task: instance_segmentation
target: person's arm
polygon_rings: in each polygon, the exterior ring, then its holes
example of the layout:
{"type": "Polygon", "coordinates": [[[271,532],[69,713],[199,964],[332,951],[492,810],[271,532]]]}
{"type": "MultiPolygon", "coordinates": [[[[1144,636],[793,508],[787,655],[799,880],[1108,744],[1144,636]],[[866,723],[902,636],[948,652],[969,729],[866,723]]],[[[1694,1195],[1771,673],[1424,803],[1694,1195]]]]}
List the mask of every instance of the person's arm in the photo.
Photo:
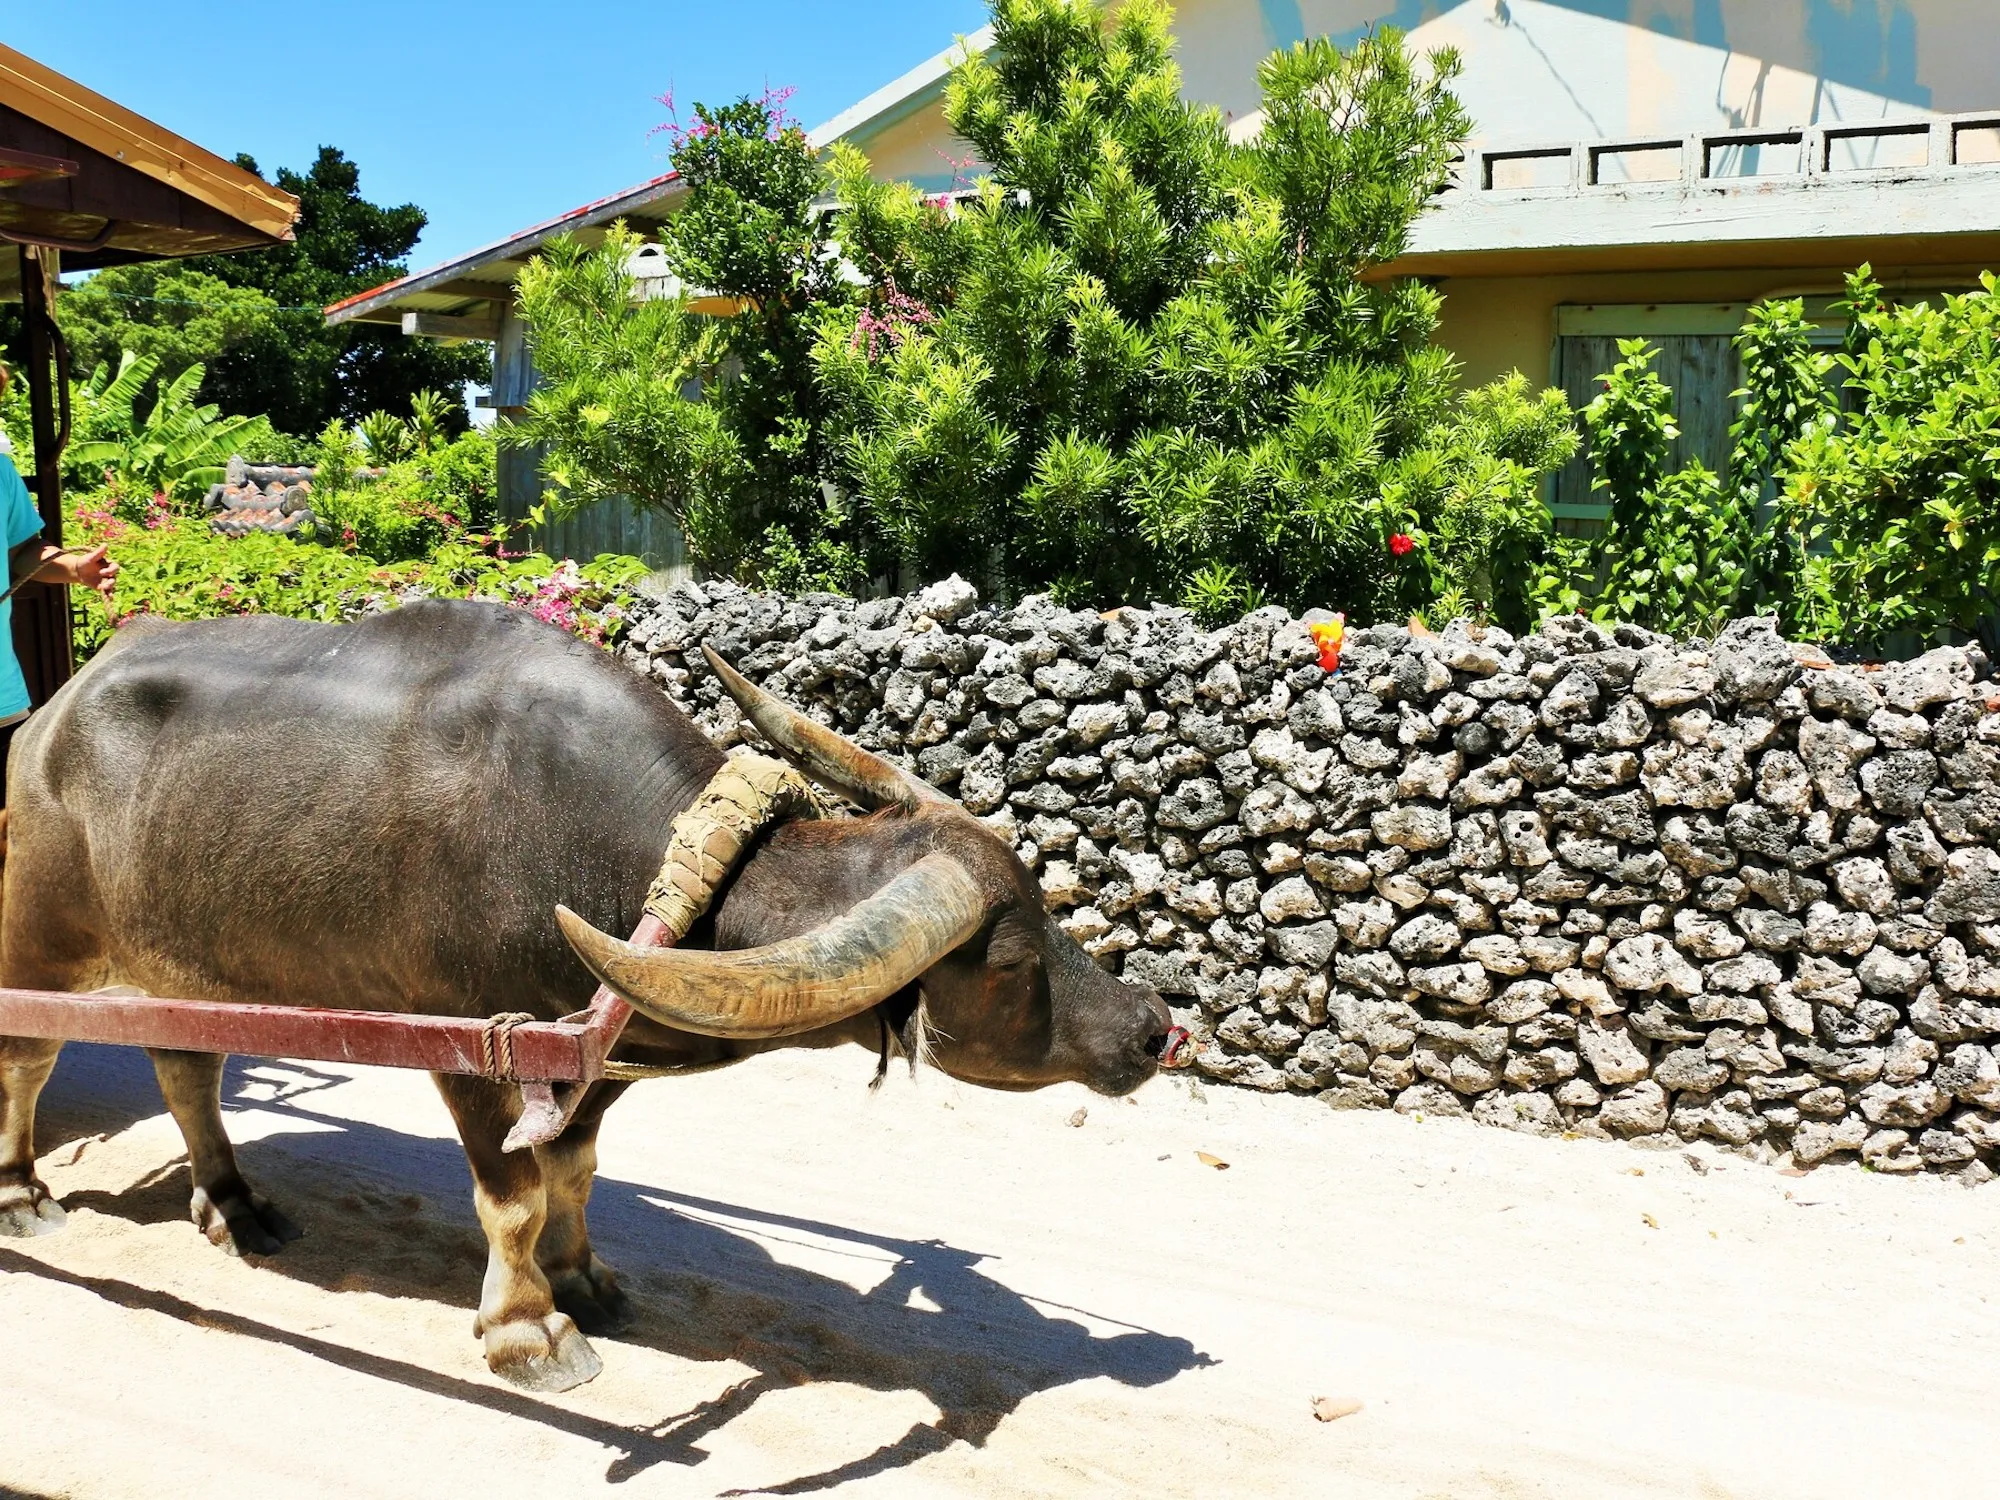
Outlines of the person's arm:
{"type": "Polygon", "coordinates": [[[44,544],[37,538],[32,538],[13,550],[10,556],[10,582],[34,581],[95,588],[109,599],[114,591],[118,565],[107,557],[106,547],[101,545],[87,550],[63,550],[44,544]]]}

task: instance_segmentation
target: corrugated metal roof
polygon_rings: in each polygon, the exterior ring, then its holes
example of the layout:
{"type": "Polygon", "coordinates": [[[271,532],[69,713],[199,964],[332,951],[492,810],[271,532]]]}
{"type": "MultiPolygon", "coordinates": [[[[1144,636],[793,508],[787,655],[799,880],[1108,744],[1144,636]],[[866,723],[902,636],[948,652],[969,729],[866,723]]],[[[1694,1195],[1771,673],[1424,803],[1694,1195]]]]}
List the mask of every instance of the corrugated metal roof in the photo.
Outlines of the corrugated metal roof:
{"type": "Polygon", "coordinates": [[[335,303],[325,310],[328,324],[352,321],[398,322],[404,312],[453,312],[480,300],[509,301],[515,276],[532,252],[556,234],[602,227],[619,220],[661,223],[671,216],[667,204],[685,190],[671,171],[639,185],[587,203],[501,240],[335,303]]]}
{"type": "MultiPolygon", "coordinates": [[[[506,299],[522,262],[552,235],[605,225],[617,219],[662,222],[670,216],[669,205],[681,190],[672,172],[634,187],[585,205],[489,245],[336,303],[325,310],[328,323],[355,321],[398,322],[404,312],[454,312],[488,296],[474,283],[493,282],[492,299],[506,299]]],[[[941,92],[953,63],[967,50],[980,53],[992,43],[990,24],[947,48],[807,134],[816,147],[897,122],[941,92]]]]}

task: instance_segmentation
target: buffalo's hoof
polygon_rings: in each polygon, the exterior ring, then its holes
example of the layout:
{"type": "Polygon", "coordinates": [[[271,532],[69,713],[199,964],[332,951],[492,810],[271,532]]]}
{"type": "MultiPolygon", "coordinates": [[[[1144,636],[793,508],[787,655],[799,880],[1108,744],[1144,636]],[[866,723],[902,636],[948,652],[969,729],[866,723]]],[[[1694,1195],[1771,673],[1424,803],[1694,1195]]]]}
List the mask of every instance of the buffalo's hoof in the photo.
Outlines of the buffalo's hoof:
{"type": "Polygon", "coordinates": [[[615,1273],[594,1255],[586,1269],[548,1273],[556,1309],[568,1316],[586,1335],[611,1332],[629,1321],[631,1309],[629,1300],[619,1285],[615,1273]]]}
{"type": "Polygon", "coordinates": [[[521,1319],[484,1326],[483,1336],[489,1369],[513,1385],[524,1390],[548,1393],[566,1391],[591,1380],[602,1371],[602,1361],[568,1315],[559,1311],[540,1319],[521,1319]]]}
{"type": "Polygon", "coordinates": [[[192,1193],[190,1218],[209,1240],[232,1256],[277,1254],[284,1244],[301,1237],[304,1231],[265,1198],[240,1185],[233,1190],[224,1189],[214,1196],[198,1185],[192,1193]]]}
{"type": "Polygon", "coordinates": [[[66,1220],[65,1212],[40,1181],[31,1178],[27,1182],[0,1185],[0,1237],[25,1238],[53,1234],[64,1227],[66,1220]]]}

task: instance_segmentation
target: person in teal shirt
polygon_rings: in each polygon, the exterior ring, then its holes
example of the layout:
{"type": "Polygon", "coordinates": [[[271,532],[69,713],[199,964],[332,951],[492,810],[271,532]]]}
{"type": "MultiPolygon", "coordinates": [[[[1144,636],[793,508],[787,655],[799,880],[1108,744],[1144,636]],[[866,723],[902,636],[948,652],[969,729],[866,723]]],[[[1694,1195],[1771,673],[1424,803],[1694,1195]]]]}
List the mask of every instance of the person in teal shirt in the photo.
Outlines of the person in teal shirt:
{"type": "MultiPolygon", "coordinates": [[[[42,518],[16,466],[5,434],[0,432],[0,525],[9,559],[8,597],[0,601],[0,768],[4,768],[6,755],[15,729],[30,715],[31,703],[26,683],[11,640],[12,589],[29,580],[94,587],[110,598],[118,569],[101,546],[85,551],[63,551],[41,542],[42,518]]],[[[4,397],[11,378],[5,365],[0,363],[0,397],[4,397]]],[[[4,773],[0,770],[0,806],[5,806],[4,773]]]]}

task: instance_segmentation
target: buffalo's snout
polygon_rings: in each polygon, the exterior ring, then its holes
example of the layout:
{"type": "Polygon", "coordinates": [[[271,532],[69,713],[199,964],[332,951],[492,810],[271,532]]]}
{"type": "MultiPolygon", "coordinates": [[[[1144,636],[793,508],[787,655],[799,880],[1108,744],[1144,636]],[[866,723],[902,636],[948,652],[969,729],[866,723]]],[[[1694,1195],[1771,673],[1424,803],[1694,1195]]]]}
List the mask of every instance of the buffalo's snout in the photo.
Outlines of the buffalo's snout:
{"type": "Polygon", "coordinates": [[[1150,987],[1124,981],[1127,986],[1138,991],[1142,1009],[1143,1054],[1156,1063],[1160,1061],[1176,1028],[1170,1010],[1158,993],[1150,987]]]}
{"type": "Polygon", "coordinates": [[[1090,1069],[1083,1081],[1098,1092],[1115,1096],[1132,1092],[1156,1073],[1175,1029],[1168,1007],[1152,987],[1135,981],[1113,980],[1103,1002],[1107,1020],[1095,1051],[1097,1065],[1090,1069]]]}
{"type": "Polygon", "coordinates": [[[1160,1068],[1177,1068],[1187,1065],[1192,1046],[1192,1036],[1185,1027],[1175,1024],[1148,1040],[1147,1050],[1160,1068]]]}

